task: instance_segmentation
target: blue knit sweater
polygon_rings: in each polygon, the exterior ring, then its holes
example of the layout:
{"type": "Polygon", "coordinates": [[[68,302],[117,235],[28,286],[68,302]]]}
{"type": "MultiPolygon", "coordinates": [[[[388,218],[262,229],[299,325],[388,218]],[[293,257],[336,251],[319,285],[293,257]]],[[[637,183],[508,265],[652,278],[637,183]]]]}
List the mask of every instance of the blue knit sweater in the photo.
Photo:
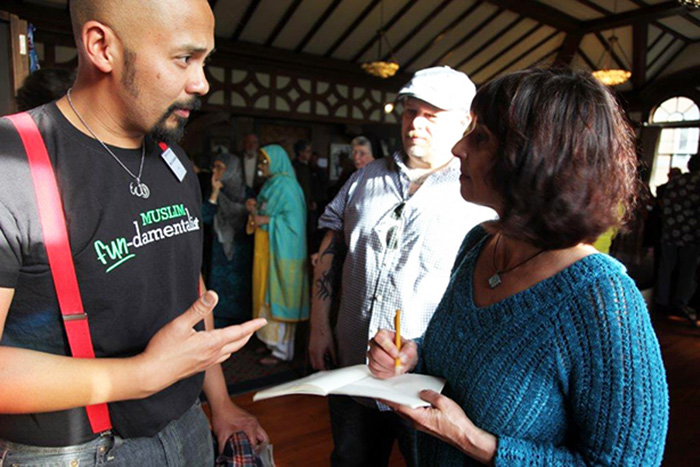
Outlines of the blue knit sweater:
{"type": "MultiPolygon", "coordinates": [[[[526,290],[487,307],[479,308],[473,303],[472,284],[474,265],[487,237],[483,228],[477,227],[468,234],[458,255],[447,290],[420,344],[419,372],[444,377],[447,381],[443,394],[457,402],[477,426],[498,436],[496,465],[529,465],[556,466],[585,465],[658,465],[661,461],[668,423],[668,390],[658,343],[652,328],[643,298],[621,264],[606,255],[596,254],[583,258],[559,273],[526,290]]],[[[421,465],[440,467],[477,464],[471,458],[434,437],[421,433],[419,439],[421,465]]]]}

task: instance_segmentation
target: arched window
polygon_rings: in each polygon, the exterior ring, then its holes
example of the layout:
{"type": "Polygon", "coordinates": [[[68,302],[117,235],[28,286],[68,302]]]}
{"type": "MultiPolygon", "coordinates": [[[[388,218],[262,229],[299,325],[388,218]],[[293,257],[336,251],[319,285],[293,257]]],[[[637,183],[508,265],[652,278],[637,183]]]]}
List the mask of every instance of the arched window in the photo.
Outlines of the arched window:
{"type": "Polygon", "coordinates": [[[662,102],[651,114],[651,125],[657,124],[663,127],[652,170],[650,186],[655,194],[656,187],[667,182],[669,172],[673,167],[685,172],[690,156],[698,152],[698,146],[700,135],[699,125],[689,126],[686,122],[700,122],[700,109],[694,101],[686,97],[674,97],[662,102]]]}

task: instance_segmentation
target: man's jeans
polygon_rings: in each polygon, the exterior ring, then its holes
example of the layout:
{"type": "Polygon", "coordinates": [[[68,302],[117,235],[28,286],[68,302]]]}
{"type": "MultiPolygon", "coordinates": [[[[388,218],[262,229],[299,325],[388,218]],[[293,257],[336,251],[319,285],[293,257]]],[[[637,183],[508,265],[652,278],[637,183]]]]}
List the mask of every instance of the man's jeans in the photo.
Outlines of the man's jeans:
{"type": "Polygon", "coordinates": [[[367,466],[387,466],[395,440],[397,440],[407,466],[412,467],[417,464],[417,456],[416,433],[410,423],[391,411],[381,411],[376,408],[367,407],[347,396],[335,396],[331,395],[329,401],[334,448],[331,457],[331,463],[332,467],[367,466]]]}
{"type": "Polygon", "coordinates": [[[183,416],[171,422],[155,436],[126,439],[107,433],[92,441],[81,445],[57,448],[29,446],[0,440],[0,467],[21,466],[63,467],[110,466],[108,467],[137,466],[203,466],[210,467],[214,464],[213,447],[208,421],[198,400],[183,416]]]}
{"type": "Polygon", "coordinates": [[[661,244],[661,259],[658,273],[655,302],[659,305],[668,306],[682,307],[687,305],[695,290],[695,277],[700,250],[700,246],[696,245],[677,246],[670,244],[661,244]],[[676,267],[678,268],[677,280],[673,292],[672,290],[673,280],[673,272],[676,267]]]}

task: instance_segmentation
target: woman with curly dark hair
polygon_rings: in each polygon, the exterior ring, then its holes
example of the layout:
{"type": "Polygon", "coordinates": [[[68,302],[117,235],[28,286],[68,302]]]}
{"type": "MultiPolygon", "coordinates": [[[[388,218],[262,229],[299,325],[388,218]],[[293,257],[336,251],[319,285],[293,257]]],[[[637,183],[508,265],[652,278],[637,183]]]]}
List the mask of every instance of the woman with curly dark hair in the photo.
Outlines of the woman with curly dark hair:
{"type": "Polygon", "coordinates": [[[668,392],[661,355],[642,296],[619,262],[594,250],[590,243],[608,228],[622,224],[621,212],[631,212],[637,188],[634,136],[612,94],[589,75],[569,70],[530,69],[502,77],[481,87],[472,104],[473,127],[452,151],[462,161],[461,194],[466,200],[494,208],[500,219],[475,228],[467,235],[454,266],[450,284],[424,336],[417,342],[407,342],[398,351],[391,331],[381,330],[370,343],[370,369],[381,378],[395,375],[394,358],[402,358],[402,372],[415,371],[446,378],[443,394],[426,391],[420,395],[432,405],[418,410],[392,404],[393,408],[414,421],[421,432],[419,454],[423,465],[467,465],[479,462],[503,465],[657,465],[661,462],[668,421],[668,392]]]}

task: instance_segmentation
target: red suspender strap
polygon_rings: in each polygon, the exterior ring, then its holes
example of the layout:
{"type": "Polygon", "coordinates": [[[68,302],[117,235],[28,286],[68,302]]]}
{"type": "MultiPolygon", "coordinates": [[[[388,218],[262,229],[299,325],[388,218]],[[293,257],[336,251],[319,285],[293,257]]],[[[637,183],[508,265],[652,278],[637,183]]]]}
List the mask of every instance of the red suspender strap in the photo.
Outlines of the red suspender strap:
{"type": "MultiPolygon", "coordinates": [[[[17,129],[26,151],[34,187],[46,251],[68,340],[73,357],[78,358],[95,358],[87,317],[84,311],[70,248],[62,203],[52,165],[50,161],[44,141],[34,121],[28,113],[24,112],[7,117],[17,129]]],[[[85,407],[93,433],[98,433],[111,429],[111,422],[106,403],[85,407]]]]}

